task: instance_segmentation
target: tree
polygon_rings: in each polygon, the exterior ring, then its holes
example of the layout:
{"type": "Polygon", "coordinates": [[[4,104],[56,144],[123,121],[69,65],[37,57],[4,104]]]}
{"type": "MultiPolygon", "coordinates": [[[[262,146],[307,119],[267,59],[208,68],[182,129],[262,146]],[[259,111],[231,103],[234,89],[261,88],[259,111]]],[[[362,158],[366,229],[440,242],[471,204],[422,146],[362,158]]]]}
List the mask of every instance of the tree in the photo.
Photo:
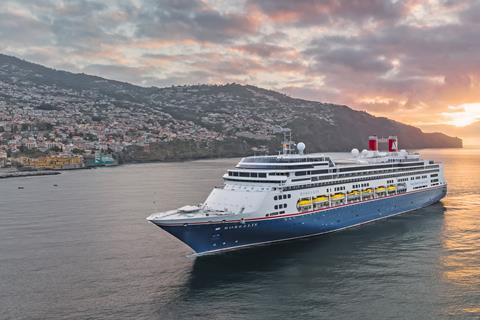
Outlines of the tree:
{"type": "Polygon", "coordinates": [[[85,152],[85,150],[77,148],[73,148],[75,149],[72,149],[72,153],[75,154],[84,154],[85,152]]]}
{"type": "Polygon", "coordinates": [[[49,150],[53,152],[61,152],[64,150],[60,147],[55,145],[56,146],[51,147],[49,150]]]}

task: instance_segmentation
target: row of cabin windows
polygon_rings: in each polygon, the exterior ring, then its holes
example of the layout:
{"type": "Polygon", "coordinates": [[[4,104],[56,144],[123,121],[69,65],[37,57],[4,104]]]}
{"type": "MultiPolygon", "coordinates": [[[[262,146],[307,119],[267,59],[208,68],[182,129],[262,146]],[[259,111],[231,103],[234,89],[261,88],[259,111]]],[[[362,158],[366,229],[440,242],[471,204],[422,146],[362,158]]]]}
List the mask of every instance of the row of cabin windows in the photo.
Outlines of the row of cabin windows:
{"type": "Polygon", "coordinates": [[[421,176],[411,177],[410,180],[416,180],[423,179],[427,178],[427,175],[425,175],[421,176]]]}
{"type": "Polygon", "coordinates": [[[428,186],[426,185],[423,185],[419,186],[413,187],[414,190],[421,189],[421,188],[425,188],[428,186]]]}
{"type": "Polygon", "coordinates": [[[431,166],[411,168],[401,168],[397,169],[381,170],[377,170],[369,172],[356,172],[345,174],[320,176],[318,177],[312,177],[313,182],[314,181],[319,180],[324,180],[337,178],[341,178],[357,176],[365,176],[379,174],[390,173],[406,171],[418,170],[434,168],[438,168],[438,164],[437,166],[431,166]]]}
{"type": "Polygon", "coordinates": [[[431,182],[432,183],[438,182],[440,180],[438,179],[432,179],[431,182]]]}
{"type": "Polygon", "coordinates": [[[243,159],[240,163],[292,163],[313,162],[321,162],[328,161],[331,159],[327,157],[320,157],[290,158],[286,158],[266,157],[247,157],[243,159]]]}
{"type": "Polygon", "coordinates": [[[392,180],[387,180],[387,184],[393,184],[394,182],[393,178],[392,180]]]}
{"type": "Polygon", "coordinates": [[[248,172],[243,172],[229,171],[228,174],[230,176],[248,177],[261,178],[266,178],[267,176],[267,174],[266,173],[248,172]]]}
{"type": "Polygon", "coordinates": [[[335,193],[336,191],[340,191],[345,190],[345,186],[341,186],[339,187],[335,187],[334,189],[335,193]]]}
{"type": "Polygon", "coordinates": [[[287,208],[287,204],[286,203],[284,204],[275,205],[274,208],[276,210],[280,209],[287,208]]]}
{"type": "Polygon", "coordinates": [[[269,216],[273,216],[281,214],[284,214],[285,212],[286,211],[281,211],[279,212],[274,212],[268,213],[266,214],[267,218],[269,216]]]}
{"type": "MultiPolygon", "coordinates": [[[[409,176],[413,173],[396,173],[398,174],[386,175],[387,176],[360,177],[355,179],[341,180],[324,182],[307,184],[303,185],[298,185],[286,187],[283,188],[283,191],[296,190],[311,188],[326,186],[340,184],[345,184],[347,183],[374,180],[384,178],[394,178],[402,176],[409,176]]],[[[416,172],[419,173],[429,173],[438,172],[438,170],[425,170],[427,171],[416,172]]]]}
{"type": "Polygon", "coordinates": [[[353,167],[341,168],[340,167],[339,172],[343,172],[358,171],[364,170],[381,169],[385,169],[399,167],[419,166],[423,166],[425,164],[422,162],[416,162],[414,163],[401,163],[394,165],[390,164],[382,165],[364,166],[358,167],[353,167]]]}
{"type": "Polygon", "coordinates": [[[378,170],[367,172],[356,172],[345,174],[341,174],[337,176],[340,178],[355,176],[370,175],[375,174],[390,173],[406,171],[418,170],[422,170],[426,167],[420,166],[422,167],[408,168],[402,168],[383,170],[378,170]]]}
{"type": "Polygon", "coordinates": [[[357,184],[352,186],[354,189],[366,187],[370,186],[369,185],[369,183],[360,183],[362,184],[357,184]]]}
{"type": "Polygon", "coordinates": [[[407,178],[400,178],[396,180],[399,182],[405,182],[409,180],[408,176],[407,178]]]}
{"type": "MultiPolygon", "coordinates": [[[[401,168],[399,169],[381,170],[369,172],[358,172],[346,174],[342,174],[338,175],[338,179],[339,178],[349,177],[359,175],[369,175],[382,173],[403,171],[407,170],[411,170],[413,168],[401,168]]],[[[268,173],[248,172],[243,172],[229,171],[228,174],[230,176],[248,177],[257,178],[266,178],[268,173]]],[[[295,172],[295,176],[300,176],[320,174],[328,173],[328,170],[314,170],[310,171],[303,171],[295,172]]],[[[289,172],[276,172],[272,173],[269,173],[269,175],[278,176],[289,176],[289,172]]],[[[316,177],[316,179],[332,179],[334,176],[324,176],[322,177],[316,177]]],[[[427,168],[434,167],[439,167],[437,166],[427,166],[427,168]]]]}
{"type": "Polygon", "coordinates": [[[313,175],[316,174],[324,174],[329,172],[329,170],[312,170],[310,171],[299,171],[295,172],[295,176],[313,175]]]}
{"type": "Polygon", "coordinates": [[[275,202],[276,200],[287,199],[287,198],[289,199],[291,198],[291,194],[285,194],[281,195],[275,196],[274,197],[275,202]]]}
{"type": "Polygon", "coordinates": [[[274,165],[276,166],[262,165],[255,165],[253,164],[251,165],[239,163],[238,168],[243,169],[258,169],[279,170],[290,170],[303,169],[307,169],[314,168],[314,165],[300,165],[286,166],[282,166],[274,165]]]}
{"type": "Polygon", "coordinates": [[[431,174],[430,177],[438,177],[438,174],[431,174]]]}

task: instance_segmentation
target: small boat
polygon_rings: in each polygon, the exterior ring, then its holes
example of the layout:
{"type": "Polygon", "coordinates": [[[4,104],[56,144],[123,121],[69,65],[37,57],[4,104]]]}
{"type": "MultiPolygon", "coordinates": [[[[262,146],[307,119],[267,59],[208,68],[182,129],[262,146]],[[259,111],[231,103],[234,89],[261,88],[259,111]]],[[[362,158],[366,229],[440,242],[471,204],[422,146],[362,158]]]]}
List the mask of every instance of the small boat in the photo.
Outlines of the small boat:
{"type": "Polygon", "coordinates": [[[380,193],[385,192],[386,188],[382,186],[375,188],[375,192],[378,193],[380,193]]]}
{"type": "Polygon", "coordinates": [[[391,185],[387,187],[387,189],[390,193],[391,192],[396,190],[396,186],[392,185],[391,185]]]}
{"type": "Polygon", "coordinates": [[[312,200],[310,199],[302,199],[297,202],[297,206],[300,207],[308,206],[312,204],[312,200]]]}
{"type": "Polygon", "coordinates": [[[334,200],[341,200],[345,198],[345,194],[341,193],[338,193],[336,194],[331,197],[333,201],[334,200]]]}
{"type": "Polygon", "coordinates": [[[361,193],[357,190],[353,190],[347,194],[349,195],[347,196],[359,196],[360,194],[361,193]]]}
{"type": "Polygon", "coordinates": [[[361,192],[364,194],[370,194],[374,191],[373,190],[372,188],[368,188],[364,190],[361,192]]]}
{"type": "Polygon", "coordinates": [[[328,197],[323,195],[322,196],[318,196],[315,198],[314,198],[313,202],[316,203],[321,203],[328,202],[328,197]]]}

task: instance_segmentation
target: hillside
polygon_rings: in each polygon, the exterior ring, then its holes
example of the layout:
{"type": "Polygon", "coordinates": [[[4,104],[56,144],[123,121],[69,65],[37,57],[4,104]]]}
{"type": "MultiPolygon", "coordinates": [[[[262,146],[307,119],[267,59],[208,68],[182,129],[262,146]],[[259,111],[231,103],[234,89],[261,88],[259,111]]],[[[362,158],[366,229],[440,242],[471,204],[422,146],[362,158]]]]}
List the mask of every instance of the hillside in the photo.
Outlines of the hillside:
{"type": "Polygon", "coordinates": [[[253,153],[253,148],[262,148],[274,153],[278,148],[279,137],[273,134],[274,128],[287,127],[292,129],[295,141],[305,141],[308,152],[331,151],[347,151],[354,147],[365,148],[367,137],[373,134],[383,136],[398,135],[401,148],[452,147],[462,147],[462,140],[439,133],[423,133],[420,129],[385,118],[380,118],[343,106],[291,98],[280,93],[248,85],[239,84],[182,86],[163,88],[147,88],[93,76],[59,71],[21,60],[10,56],[0,55],[0,140],[0,144],[11,143],[13,138],[22,141],[36,139],[35,143],[49,141],[86,150],[100,148],[114,150],[124,162],[163,160],[171,160],[245,155],[253,153]]]}

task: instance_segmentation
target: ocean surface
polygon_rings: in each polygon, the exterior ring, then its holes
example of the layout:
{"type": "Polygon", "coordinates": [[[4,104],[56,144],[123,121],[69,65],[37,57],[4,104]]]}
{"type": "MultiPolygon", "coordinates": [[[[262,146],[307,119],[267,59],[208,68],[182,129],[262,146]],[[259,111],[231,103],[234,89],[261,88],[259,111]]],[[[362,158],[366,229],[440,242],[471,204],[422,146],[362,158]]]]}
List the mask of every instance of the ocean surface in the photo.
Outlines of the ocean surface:
{"type": "Polygon", "coordinates": [[[447,150],[421,150],[424,157],[444,161],[449,187],[448,195],[441,203],[406,214],[353,229],[311,239],[199,258],[190,257],[191,249],[144,219],[151,213],[203,201],[213,186],[221,183],[221,175],[238,160],[227,159],[174,163],[147,164],[65,172],[61,175],[0,180],[0,319],[319,319],[480,319],[480,149],[447,150]]]}

